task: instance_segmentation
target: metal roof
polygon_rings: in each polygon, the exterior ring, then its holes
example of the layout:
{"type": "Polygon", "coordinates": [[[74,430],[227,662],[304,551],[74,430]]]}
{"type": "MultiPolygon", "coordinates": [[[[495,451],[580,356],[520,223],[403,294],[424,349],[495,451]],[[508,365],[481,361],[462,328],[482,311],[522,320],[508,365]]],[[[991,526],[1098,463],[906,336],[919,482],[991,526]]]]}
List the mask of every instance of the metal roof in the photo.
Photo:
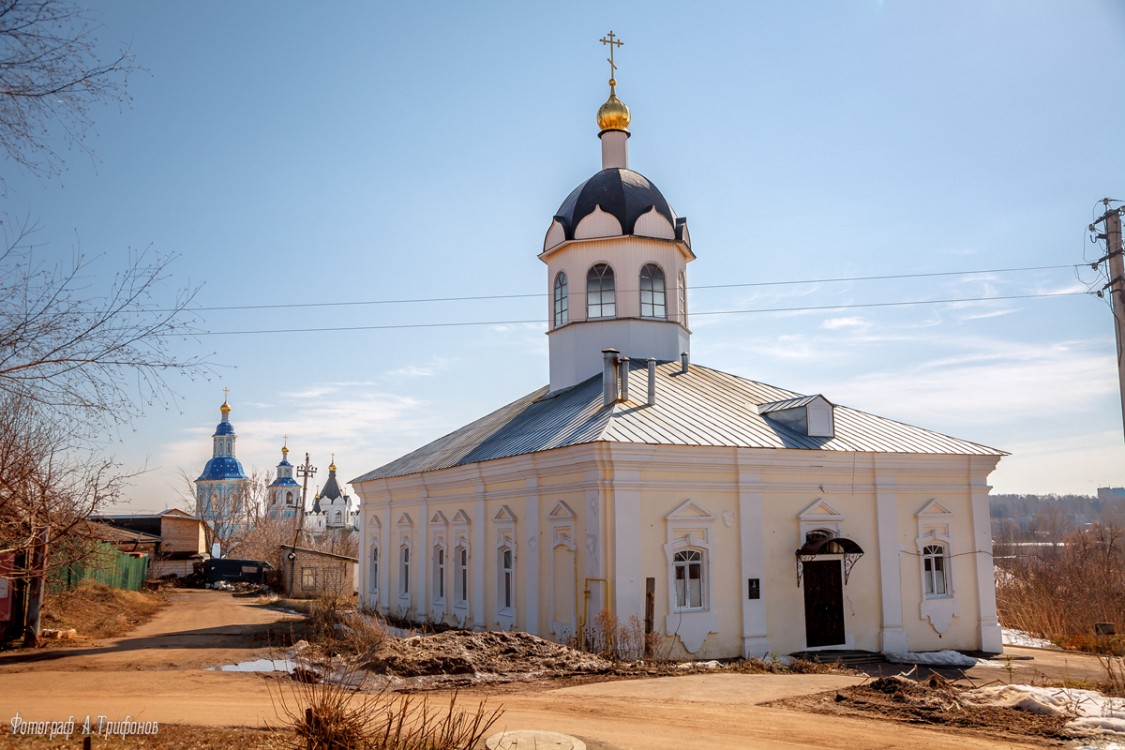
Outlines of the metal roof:
{"type": "Polygon", "coordinates": [[[630,400],[604,406],[601,374],[554,394],[542,388],[490,414],[358,478],[352,483],[429,471],[592,442],[895,453],[1004,456],[1003,451],[838,405],[834,406],[835,436],[811,437],[759,414],[759,406],[811,397],[694,364],[684,373],[678,360],[656,365],[656,404],[646,405],[647,375],[644,362],[631,362],[630,400]]]}
{"type": "Polygon", "coordinates": [[[765,403],[758,405],[758,413],[764,414],[807,406],[818,398],[825,398],[819,394],[815,394],[765,403]]]}

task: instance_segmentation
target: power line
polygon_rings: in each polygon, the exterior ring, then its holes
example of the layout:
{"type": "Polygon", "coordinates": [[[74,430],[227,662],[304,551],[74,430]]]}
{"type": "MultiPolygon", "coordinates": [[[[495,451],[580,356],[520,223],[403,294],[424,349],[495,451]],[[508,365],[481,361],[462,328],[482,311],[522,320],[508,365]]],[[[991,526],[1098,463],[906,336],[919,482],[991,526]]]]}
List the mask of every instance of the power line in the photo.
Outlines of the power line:
{"type": "MultiPolygon", "coordinates": [[[[192,307],[191,311],[198,312],[314,308],[448,302],[477,301],[547,297],[546,293],[524,293],[520,294],[507,294],[374,300],[298,303],[283,303],[192,307]]],[[[706,285],[690,285],[691,290],[774,286],[904,279],[991,274],[1079,268],[1088,264],[1059,265],[902,274],[773,281],[706,285]]],[[[629,293],[637,290],[619,289],[619,293],[629,293]]]]}
{"type": "MultiPolygon", "coordinates": [[[[691,316],[716,315],[727,315],[790,312],[809,312],[835,310],[944,304],[1062,297],[1092,294],[1084,291],[1044,293],[987,297],[979,297],[875,303],[862,303],[816,306],[692,312],[691,316]]],[[[338,332],[480,326],[546,324],[543,319],[528,320],[468,321],[370,325],[226,331],[197,331],[196,336],[218,336],[338,332]]]]}

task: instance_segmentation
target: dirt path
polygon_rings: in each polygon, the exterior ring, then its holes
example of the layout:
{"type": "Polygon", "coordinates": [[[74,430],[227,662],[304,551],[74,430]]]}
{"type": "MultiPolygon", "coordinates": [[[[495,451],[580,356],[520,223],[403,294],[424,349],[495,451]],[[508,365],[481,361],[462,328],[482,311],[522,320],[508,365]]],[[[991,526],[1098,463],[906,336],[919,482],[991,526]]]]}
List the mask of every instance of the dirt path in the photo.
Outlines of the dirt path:
{"type": "Polygon", "coordinates": [[[298,623],[303,618],[265,606],[254,597],[236,597],[227,592],[179,589],[171,592],[169,605],[150,620],[123,637],[105,640],[73,648],[65,647],[43,649],[31,655],[24,653],[0,654],[0,673],[48,670],[56,671],[99,670],[148,670],[206,668],[241,660],[258,658],[268,653],[271,631],[277,636],[285,635],[288,623],[298,623]]]}
{"type": "MultiPolygon", "coordinates": [[[[267,687],[287,684],[261,675],[214,671],[213,667],[269,656],[265,633],[283,631],[298,618],[219,591],[178,591],[164,611],[126,637],[80,647],[0,656],[0,722],[7,723],[17,712],[27,720],[63,720],[72,715],[80,720],[86,716],[217,726],[277,726],[276,697],[267,687]]],[[[811,747],[850,750],[857,748],[926,748],[930,750],[963,750],[1043,747],[989,737],[917,727],[864,718],[821,716],[761,704],[789,696],[836,690],[859,682],[859,678],[831,675],[763,675],[711,674],[681,677],[607,682],[565,687],[533,684],[524,689],[476,689],[461,691],[461,705],[473,705],[483,697],[491,705],[503,705],[505,713],[496,729],[542,729],[572,734],[585,740],[591,750],[723,748],[760,748],[774,750],[811,747]]],[[[433,693],[430,699],[441,704],[446,695],[433,693]]]]}

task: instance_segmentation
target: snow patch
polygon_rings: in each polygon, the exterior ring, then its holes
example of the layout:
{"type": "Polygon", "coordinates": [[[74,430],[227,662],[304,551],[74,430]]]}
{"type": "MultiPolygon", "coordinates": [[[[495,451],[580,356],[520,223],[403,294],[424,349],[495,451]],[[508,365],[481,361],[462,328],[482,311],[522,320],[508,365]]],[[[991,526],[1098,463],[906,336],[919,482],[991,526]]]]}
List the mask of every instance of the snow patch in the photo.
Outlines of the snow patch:
{"type": "Polygon", "coordinates": [[[214,670],[228,672],[286,672],[292,674],[299,665],[293,660],[286,658],[284,659],[260,659],[210,668],[214,670]]]}
{"type": "Polygon", "coordinates": [[[977,666],[978,662],[982,660],[951,650],[927,652],[886,653],[886,657],[893,662],[915,664],[950,666],[966,668],[977,666]]]}
{"type": "Polygon", "coordinates": [[[1047,648],[1054,649],[1057,647],[1051,642],[1023,631],[1005,628],[1002,631],[1002,644],[1020,647],[1041,648],[1047,648]]]}
{"type": "Polygon", "coordinates": [[[1108,745],[1084,746],[1100,750],[1125,750],[1125,746],[1116,741],[1118,734],[1125,740],[1125,699],[1105,696],[1095,691],[1067,688],[1049,688],[1015,684],[1011,685],[985,687],[965,692],[965,698],[978,705],[1007,707],[1072,718],[1065,727],[1070,731],[1083,734],[1110,735],[1115,740],[1108,745]]]}

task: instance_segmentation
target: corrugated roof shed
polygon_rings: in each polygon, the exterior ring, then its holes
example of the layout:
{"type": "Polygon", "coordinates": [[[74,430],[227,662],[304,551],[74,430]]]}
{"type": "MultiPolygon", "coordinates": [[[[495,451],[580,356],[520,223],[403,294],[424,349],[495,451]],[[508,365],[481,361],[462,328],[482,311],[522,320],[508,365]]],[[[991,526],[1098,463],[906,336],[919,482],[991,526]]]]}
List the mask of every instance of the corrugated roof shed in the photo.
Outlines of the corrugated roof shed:
{"type": "Polygon", "coordinates": [[[417,450],[351,481],[357,482],[416,473],[592,442],[870,452],[1003,456],[1003,451],[838,405],[834,407],[835,431],[834,437],[809,437],[758,413],[761,405],[793,400],[803,402],[810,397],[694,364],[684,373],[679,362],[659,363],[656,369],[656,403],[644,404],[647,382],[644,362],[631,363],[631,400],[604,406],[601,375],[551,395],[546,386],[417,450]]]}

